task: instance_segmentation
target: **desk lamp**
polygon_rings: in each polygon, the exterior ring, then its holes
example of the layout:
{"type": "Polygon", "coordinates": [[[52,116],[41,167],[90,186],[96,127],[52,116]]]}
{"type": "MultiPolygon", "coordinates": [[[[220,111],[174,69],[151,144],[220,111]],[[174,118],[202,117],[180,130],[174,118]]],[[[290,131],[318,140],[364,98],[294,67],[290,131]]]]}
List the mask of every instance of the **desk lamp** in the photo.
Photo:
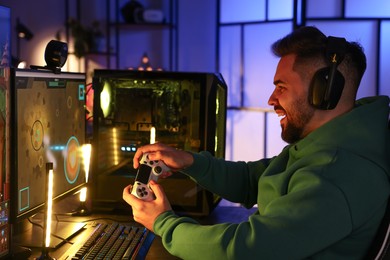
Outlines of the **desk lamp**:
{"type": "MultiPolygon", "coordinates": [[[[78,208],[71,214],[74,216],[86,216],[91,214],[86,205],[87,190],[87,186],[84,186],[80,191],[79,198],[80,204],[78,208]]],[[[90,159],[91,155],[91,148],[92,150],[91,144],[84,144],[82,147],[82,151],[83,161],[85,172],[85,177],[86,185],[87,185],[89,176],[90,159]]]]}
{"type": "Polygon", "coordinates": [[[44,238],[41,256],[36,259],[43,260],[49,260],[54,259],[49,255],[49,251],[51,235],[52,212],[52,208],[53,204],[52,200],[53,196],[53,178],[54,180],[53,173],[53,163],[46,163],[46,187],[45,191],[46,203],[44,218],[43,236],[44,238]]]}
{"type": "Polygon", "coordinates": [[[155,127],[151,127],[150,132],[150,144],[154,144],[156,140],[156,129],[155,127]]]}

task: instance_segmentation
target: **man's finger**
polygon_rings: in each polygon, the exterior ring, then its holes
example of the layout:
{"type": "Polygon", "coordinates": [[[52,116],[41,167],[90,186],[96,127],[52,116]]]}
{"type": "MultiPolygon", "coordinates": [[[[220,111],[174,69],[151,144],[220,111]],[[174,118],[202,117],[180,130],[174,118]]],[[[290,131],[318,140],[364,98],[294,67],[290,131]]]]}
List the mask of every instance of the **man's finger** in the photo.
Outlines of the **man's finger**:
{"type": "Polygon", "coordinates": [[[132,206],[134,203],[135,200],[136,202],[136,198],[135,196],[131,194],[132,186],[133,185],[128,185],[128,186],[124,188],[123,193],[123,198],[126,202],[132,206]]]}
{"type": "Polygon", "coordinates": [[[162,188],[161,185],[157,184],[154,180],[151,180],[149,183],[150,190],[151,188],[153,192],[156,198],[156,199],[160,199],[164,197],[165,196],[162,188]]]}

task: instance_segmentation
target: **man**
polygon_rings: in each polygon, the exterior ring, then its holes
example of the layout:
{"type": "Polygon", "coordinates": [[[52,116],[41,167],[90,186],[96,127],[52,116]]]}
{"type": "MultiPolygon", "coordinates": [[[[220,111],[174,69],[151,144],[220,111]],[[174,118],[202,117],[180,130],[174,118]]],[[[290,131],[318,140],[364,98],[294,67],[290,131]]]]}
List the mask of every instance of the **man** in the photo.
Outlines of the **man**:
{"type": "Polygon", "coordinates": [[[150,181],[150,186],[157,198],[149,202],[143,201],[130,194],[131,187],[124,188],[123,197],[132,207],[135,220],[162,237],[163,244],[170,253],[184,259],[361,259],[366,253],[384,214],[390,190],[389,179],[389,131],[387,127],[389,114],[389,97],[370,97],[355,102],[356,93],[366,67],[366,59],[361,47],[356,43],[343,42],[331,37],[327,37],[315,27],[303,27],[293,32],[272,45],[275,54],[280,57],[274,79],[275,88],[268,101],[281,118],[282,138],[289,143],[277,157],[251,162],[231,162],[214,158],[207,152],[193,153],[177,150],[162,144],[147,145],[138,149],[134,157],[134,167],[138,167],[141,155],[148,152],[150,160],[162,160],[173,172],[181,171],[190,176],[205,188],[231,201],[241,203],[247,207],[258,204],[258,211],[246,221],[238,224],[227,223],[203,226],[192,219],[175,215],[160,185],[150,181]],[[315,84],[333,77],[336,83],[331,90],[337,93],[329,94],[329,90],[315,84]],[[339,46],[329,46],[334,39],[339,46]],[[340,47],[340,52],[326,50],[340,47]],[[336,92],[340,87],[343,92],[336,92]]]}

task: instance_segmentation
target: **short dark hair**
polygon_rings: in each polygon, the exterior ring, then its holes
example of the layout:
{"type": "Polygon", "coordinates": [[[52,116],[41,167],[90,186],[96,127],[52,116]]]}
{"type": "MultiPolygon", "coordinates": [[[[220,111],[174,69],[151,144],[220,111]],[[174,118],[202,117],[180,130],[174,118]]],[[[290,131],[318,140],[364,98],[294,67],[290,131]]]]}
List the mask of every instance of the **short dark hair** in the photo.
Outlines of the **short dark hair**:
{"type": "MultiPolygon", "coordinates": [[[[326,63],[326,57],[327,36],[314,26],[304,26],[295,30],[286,36],[276,41],[272,46],[272,50],[275,55],[279,57],[282,57],[289,54],[296,54],[296,60],[294,65],[294,69],[303,76],[304,72],[299,70],[298,68],[308,61],[326,63]]],[[[344,69],[348,74],[356,88],[357,90],[366,68],[366,58],[362,46],[356,42],[347,42],[346,49],[346,53],[343,61],[340,66],[344,67],[344,69]]]]}

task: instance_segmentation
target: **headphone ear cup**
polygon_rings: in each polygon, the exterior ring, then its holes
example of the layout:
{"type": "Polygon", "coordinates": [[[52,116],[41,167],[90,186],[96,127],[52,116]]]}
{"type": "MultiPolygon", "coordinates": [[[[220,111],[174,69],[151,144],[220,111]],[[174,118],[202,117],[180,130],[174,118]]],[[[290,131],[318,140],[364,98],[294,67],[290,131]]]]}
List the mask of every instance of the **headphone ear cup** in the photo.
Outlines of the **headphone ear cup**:
{"type": "Polygon", "coordinates": [[[329,81],[330,79],[329,72],[330,74],[331,69],[330,67],[326,67],[317,71],[314,75],[310,84],[309,91],[309,103],[313,106],[319,109],[327,110],[334,109],[338,103],[342,93],[344,86],[345,81],[343,76],[338,70],[334,71],[333,80],[329,81]]]}

